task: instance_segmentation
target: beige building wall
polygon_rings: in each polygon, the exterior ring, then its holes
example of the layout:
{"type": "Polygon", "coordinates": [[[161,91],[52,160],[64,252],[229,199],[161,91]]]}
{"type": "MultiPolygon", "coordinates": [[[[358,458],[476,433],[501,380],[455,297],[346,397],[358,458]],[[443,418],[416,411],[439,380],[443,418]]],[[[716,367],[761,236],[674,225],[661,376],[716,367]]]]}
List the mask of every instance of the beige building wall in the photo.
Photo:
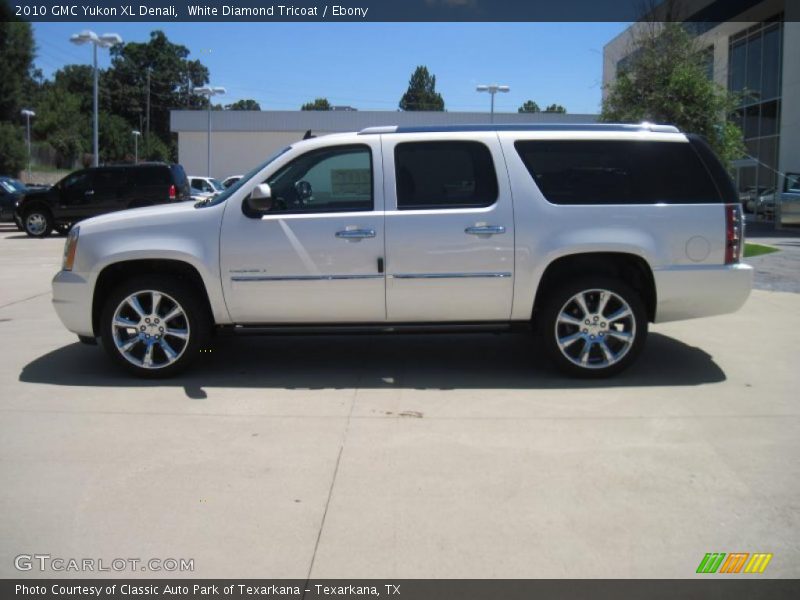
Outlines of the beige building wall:
{"type": "MultiPolygon", "coordinates": [[[[244,174],[262,162],[276,151],[302,139],[306,131],[290,132],[211,132],[211,176],[221,180],[228,176],[244,174]]],[[[206,176],[207,154],[207,132],[180,132],[178,139],[178,149],[180,160],[188,175],[206,176]]]]}

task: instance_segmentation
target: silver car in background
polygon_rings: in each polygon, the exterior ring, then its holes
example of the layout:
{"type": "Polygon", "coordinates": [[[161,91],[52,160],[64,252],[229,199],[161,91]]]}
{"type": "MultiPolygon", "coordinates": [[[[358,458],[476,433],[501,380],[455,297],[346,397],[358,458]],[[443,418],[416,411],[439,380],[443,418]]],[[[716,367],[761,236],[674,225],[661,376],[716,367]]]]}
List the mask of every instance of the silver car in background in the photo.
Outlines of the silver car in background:
{"type": "Polygon", "coordinates": [[[780,208],[780,225],[800,225],[800,174],[796,173],[786,173],[784,180],[783,190],[780,196],[781,205],[780,208]]]}

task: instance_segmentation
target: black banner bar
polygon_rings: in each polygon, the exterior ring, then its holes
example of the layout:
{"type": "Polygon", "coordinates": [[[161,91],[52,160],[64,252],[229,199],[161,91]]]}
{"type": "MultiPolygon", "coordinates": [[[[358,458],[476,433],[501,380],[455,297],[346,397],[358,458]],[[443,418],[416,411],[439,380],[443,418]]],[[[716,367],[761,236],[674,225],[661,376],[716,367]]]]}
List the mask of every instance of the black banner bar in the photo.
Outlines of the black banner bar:
{"type": "MultiPolygon", "coordinates": [[[[630,22],[642,18],[645,12],[652,10],[650,20],[708,22],[763,20],[758,12],[764,5],[764,0],[672,0],[662,4],[660,0],[377,0],[296,0],[197,0],[0,0],[0,13],[8,12],[10,18],[32,21],[97,22],[154,21],[163,22],[189,21],[202,22],[224,21],[231,22],[549,22],[630,22]]],[[[795,19],[795,11],[791,11],[786,20],[795,19]]]]}
{"type": "Polygon", "coordinates": [[[678,580],[353,580],[198,580],[177,579],[131,580],[122,579],[0,580],[0,597],[6,600],[12,598],[64,600],[94,599],[109,600],[247,600],[259,599],[282,600],[368,600],[376,598],[387,598],[395,600],[522,600],[541,599],[574,600],[615,600],[633,598],[645,600],[745,600],[779,600],[800,598],[800,580],[763,579],[752,576],[721,578],[712,575],[706,579],[678,580]]]}

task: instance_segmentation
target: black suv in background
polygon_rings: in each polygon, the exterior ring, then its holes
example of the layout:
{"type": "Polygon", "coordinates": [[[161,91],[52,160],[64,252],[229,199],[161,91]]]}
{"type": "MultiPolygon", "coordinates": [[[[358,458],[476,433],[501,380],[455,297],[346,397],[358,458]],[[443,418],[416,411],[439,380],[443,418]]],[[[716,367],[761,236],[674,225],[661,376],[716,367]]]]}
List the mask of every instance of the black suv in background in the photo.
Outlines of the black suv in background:
{"type": "Polygon", "coordinates": [[[179,164],[148,163],[136,165],[105,166],[83,169],[70,174],[48,189],[26,193],[16,208],[15,221],[30,237],[47,237],[54,229],[62,233],[68,231],[72,224],[83,219],[119,210],[190,200],[190,187],[183,167],[179,164]]]}

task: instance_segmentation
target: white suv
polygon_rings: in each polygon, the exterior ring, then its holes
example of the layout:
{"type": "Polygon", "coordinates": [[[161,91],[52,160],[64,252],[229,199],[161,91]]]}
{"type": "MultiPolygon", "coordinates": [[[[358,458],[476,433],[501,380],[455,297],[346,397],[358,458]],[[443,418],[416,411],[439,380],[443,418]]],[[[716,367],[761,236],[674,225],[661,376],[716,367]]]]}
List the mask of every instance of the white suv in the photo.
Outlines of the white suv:
{"type": "Polygon", "coordinates": [[[640,125],[539,126],[385,127],[308,139],[281,150],[211,201],[123,211],[83,221],[66,241],[63,270],[53,280],[53,303],[64,325],[91,344],[99,337],[112,360],[140,376],[171,376],[191,362],[216,332],[375,331],[507,329],[524,325],[538,329],[554,363],[571,374],[602,377],[618,372],[634,361],[646,339],[648,324],[737,311],[750,294],[752,268],[738,262],[744,233],[734,184],[705,142],[668,126],[640,125]]]}

